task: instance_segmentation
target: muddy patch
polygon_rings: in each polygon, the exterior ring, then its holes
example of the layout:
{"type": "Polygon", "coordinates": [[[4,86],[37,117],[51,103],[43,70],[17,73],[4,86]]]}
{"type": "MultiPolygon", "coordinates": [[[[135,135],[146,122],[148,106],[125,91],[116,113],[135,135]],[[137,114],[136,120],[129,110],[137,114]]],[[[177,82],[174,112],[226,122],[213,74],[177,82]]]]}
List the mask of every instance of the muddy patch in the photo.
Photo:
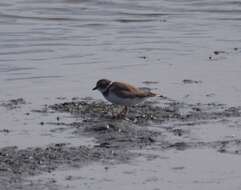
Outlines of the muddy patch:
{"type": "MultiPolygon", "coordinates": [[[[120,111],[121,108],[112,105],[102,101],[94,100],[90,98],[82,99],[76,98],[71,101],[50,105],[46,105],[41,109],[31,110],[36,114],[42,115],[42,113],[55,114],[54,121],[45,121],[43,116],[43,122],[39,123],[39,126],[45,125],[56,126],[56,128],[48,129],[52,134],[64,132],[70,130],[71,136],[80,137],[84,135],[94,138],[95,145],[91,147],[81,146],[74,146],[65,142],[58,144],[52,144],[46,147],[32,147],[24,149],[19,149],[16,147],[7,147],[0,149],[0,185],[1,189],[15,189],[19,187],[27,189],[31,186],[33,190],[50,185],[52,189],[58,189],[57,184],[53,181],[49,181],[49,183],[44,185],[37,181],[32,182],[26,181],[26,177],[40,174],[45,172],[50,173],[59,168],[78,168],[93,162],[116,163],[126,163],[141,155],[148,158],[156,158],[155,155],[142,154],[142,150],[148,149],[162,151],[167,151],[171,150],[184,151],[188,149],[200,149],[204,148],[213,149],[220,153],[235,154],[239,155],[241,152],[241,146],[240,139],[229,139],[206,141],[194,138],[193,133],[194,127],[216,122],[227,123],[229,119],[241,117],[241,107],[231,107],[221,104],[214,103],[204,104],[199,103],[195,104],[190,104],[173,100],[166,98],[160,97],[155,101],[146,101],[145,103],[129,108],[128,115],[122,119],[114,119],[111,113],[120,111]],[[56,114],[65,114],[70,116],[71,120],[66,121],[64,117],[60,119],[56,114]]],[[[2,133],[7,133],[3,130],[2,133]]]]}
{"type": "Polygon", "coordinates": [[[199,80],[185,79],[182,81],[184,84],[198,84],[203,82],[199,80]]]}
{"type": "Polygon", "coordinates": [[[211,55],[209,56],[209,60],[218,61],[216,60],[226,59],[233,55],[236,55],[241,53],[240,48],[234,47],[235,48],[224,50],[217,50],[213,51],[211,55]]]}
{"type": "Polygon", "coordinates": [[[111,114],[116,107],[101,101],[90,100],[86,101],[67,102],[59,104],[51,105],[47,108],[58,112],[66,112],[81,118],[81,121],[72,123],[56,122],[50,123],[53,125],[57,125],[66,126],[66,128],[61,127],[61,130],[67,130],[71,127],[75,135],[88,135],[96,138],[97,146],[103,148],[122,149],[138,149],[150,145],[157,144],[163,150],[172,148],[179,150],[184,150],[188,148],[203,147],[214,148],[219,151],[221,145],[219,145],[222,141],[218,142],[206,143],[199,141],[194,142],[189,140],[193,138],[191,133],[192,129],[191,126],[201,125],[213,122],[221,122],[226,119],[233,118],[237,118],[241,117],[241,107],[229,107],[225,105],[213,103],[205,104],[189,104],[181,102],[164,100],[166,101],[161,105],[156,102],[145,102],[144,104],[133,107],[130,108],[127,117],[123,119],[113,119],[111,114]]]}
{"type": "Polygon", "coordinates": [[[18,98],[16,99],[12,99],[7,101],[0,104],[0,106],[4,107],[10,110],[13,109],[19,108],[23,105],[27,103],[26,102],[23,98],[18,98]]]}
{"type": "Polygon", "coordinates": [[[146,85],[158,84],[160,82],[156,81],[143,81],[142,83],[146,85]]]}
{"type": "MultiPolygon", "coordinates": [[[[8,189],[25,188],[39,189],[40,183],[35,181],[31,182],[26,180],[26,177],[40,174],[44,172],[50,173],[58,168],[77,168],[95,161],[100,161],[104,162],[107,160],[114,160],[123,162],[128,161],[131,157],[133,158],[134,154],[125,152],[122,150],[113,150],[105,148],[95,147],[91,149],[84,146],[75,147],[62,143],[64,144],[53,144],[46,147],[40,147],[23,149],[19,149],[16,147],[7,147],[0,149],[0,184],[1,190],[8,189]]],[[[53,181],[50,184],[52,189],[54,183],[53,181]]],[[[44,184],[45,188],[47,188],[48,184],[44,184]]]]}
{"type": "MultiPolygon", "coordinates": [[[[141,105],[134,106],[129,108],[128,115],[123,119],[113,119],[112,116],[113,111],[119,112],[121,108],[108,104],[102,101],[88,100],[90,101],[79,101],[65,102],[60,104],[56,104],[48,106],[48,110],[59,112],[65,112],[77,116],[82,119],[83,123],[110,122],[119,123],[123,123],[124,120],[127,125],[131,125],[135,124],[142,125],[146,125],[152,123],[159,123],[166,122],[171,120],[182,121],[191,121],[210,120],[217,119],[225,117],[241,117],[241,107],[229,107],[223,104],[212,103],[206,104],[196,103],[198,104],[189,104],[182,102],[178,102],[173,100],[167,99],[161,106],[159,101],[154,101],[152,102],[148,101],[141,105]]],[[[165,98],[160,97],[161,101],[165,98]]]]}
{"type": "Polygon", "coordinates": [[[0,133],[5,134],[11,133],[10,132],[10,130],[8,129],[2,129],[1,131],[0,129],[0,133]]]}

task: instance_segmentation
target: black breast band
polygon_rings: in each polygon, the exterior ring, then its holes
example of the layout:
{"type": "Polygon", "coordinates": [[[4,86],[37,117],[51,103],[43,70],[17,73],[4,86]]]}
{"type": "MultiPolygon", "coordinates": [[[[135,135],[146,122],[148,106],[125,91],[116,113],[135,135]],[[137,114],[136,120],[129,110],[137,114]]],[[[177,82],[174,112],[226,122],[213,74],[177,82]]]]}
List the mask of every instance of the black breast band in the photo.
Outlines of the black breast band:
{"type": "Polygon", "coordinates": [[[107,87],[105,91],[104,90],[103,94],[105,97],[108,96],[110,87],[111,87],[112,83],[112,81],[107,87]]]}

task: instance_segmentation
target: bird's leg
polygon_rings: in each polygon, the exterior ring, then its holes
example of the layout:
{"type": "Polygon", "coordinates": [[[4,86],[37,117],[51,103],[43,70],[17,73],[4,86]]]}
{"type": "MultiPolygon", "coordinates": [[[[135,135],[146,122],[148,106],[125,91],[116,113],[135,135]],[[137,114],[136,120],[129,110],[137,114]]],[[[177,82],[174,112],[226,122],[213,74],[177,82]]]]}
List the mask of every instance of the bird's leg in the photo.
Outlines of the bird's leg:
{"type": "Polygon", "coordinates": [[[115,114],[115,107],[112,107],[112,112],[111,110],[112,116],[112,118],[116,118],[117,116],[117,114],[115,114]]]}
{"type": "Polygon", "coordinates": [[[125,106],[122,112],[122,113],[125,117],[128,111],[128,107],[126,106],[125,106]]]}
{"type": "Polygon", "coordinates": [[[119,118],[124,118],[126,115],[128,110],[127,106],[124,106],[124,107],[121,112],[116,116],[119,118]]]}
{"type": "Polygon", "coordinates": [[[123,118],[126,116],[128,109],[127,105],[126,107],[125,105],[124,107],[121,111],[120,113],[119,111],[119,113],[115,115],[116,114],[112,113],[112,117],[115,118],[120,118],[118,119],[123,118]]]}
{"type": "MultiPolygon", "coordinates": [[[[115,107],[113,107],[112,110],[112,118],[115,119],[120,117],[120,115],[119,117],[120,113],[115,113],[115,107]]],[[[119,109],[118,104],[116,108],[118,109],[118,107],[119,109]]],[[[117,109],[117,111],[118,111],[118,110],[117,109]]]]}

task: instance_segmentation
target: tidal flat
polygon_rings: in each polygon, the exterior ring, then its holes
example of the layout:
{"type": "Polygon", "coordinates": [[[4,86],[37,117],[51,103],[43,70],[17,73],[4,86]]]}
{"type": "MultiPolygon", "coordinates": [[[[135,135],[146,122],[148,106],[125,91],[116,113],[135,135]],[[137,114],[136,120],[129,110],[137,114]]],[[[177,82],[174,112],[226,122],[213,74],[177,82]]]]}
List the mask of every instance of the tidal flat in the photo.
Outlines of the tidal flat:
{"type": "MultiPolygon", "coordinates": [[[[61,143],[53,143],[43,146],[30,147],[22,148],[17,146],[7,146],[0,149],[0,171],[1,169],[0,181],[1,189],[38,189],[42,188],[51,189],[62,189],[72,187],[77,190],[80,186],[89,188],[89,177],[93,175],[92,173],[85,175],[81,172],[83,168],[88,167],[99,170],[102,165],[105,175],[112,172],[110,168],[120,169],[123,175],[136,175],[134,171],[128,173],[127,171],[123,172],[121,165],[133,167],[133,164],[140,159],[145,159],[145,164],[159,161],[164,162],[172,161],[171,155],[175,154],[179,155],[183,152],[201,151],[209,151],[216,154],[217,159],[227,154],[240,157],[241,151],[241,140],[236,135],[228,136],[223,132],[232,130],[236,131],[241,123],[241,106],[237,107],[232,107],[222,104],[211,103],[207,104],[189,104],[159,97],[154,101],[147,101],[143,104],[137,106],[131,107],[126,118],[118,119],[112,118],[112,111],[119,108],[102,101],[89,98],[81,99],[73,99],[70,101],[43,106],[39,109],[30,110],[27,115],[30,116],[34,114],[42,119],[38,127],[50,126],[48,134],[41,134],[48,136],[54,136],[57,134],[67,135],[68,139],[80,139],[84,137],[93,139],[91,143],[84,143],[80,146],[73,143],[67,143],[62,139],[61,143]],[[219,132],[216,138],[209,137],[209,130],[219,132]],[[59,181],[63,175],[66,170],[66,175],[64,180],[59,181]],[[52,117],[52,122],[47,118],[52,117]],[[70,181],[74,181],[70,186],[70,181]],[[74,175],[70,173],[74,171],[74,175]]],[[[0,105],[6,109],[21,111],[21,106],[27,102],[20,98],[15,100],[10,100],[0,105]]],[[[144,182],[154,187],[157,186],[159,179],[158,175],[149,171],[144,174],[145,176],[153,175],[149,181],[144,182]]],[[[185,171],[187,166],[181,165],[177,162],[169,169],[175,172],[185,171]]],[[[109,177],[109,182],[101,184],[103,188],[113,184],[114,178],[109,177]]],[[[96,188],[99,180],[97,176],[91,180],[94,185],[89,189],[96,188]]],[[[12,131],[0,131],[7,136],[11,136],[12,131]]],[[[204,165],[212,164],[208,162],[204,165]]],[[[185,160],[179,160],[180,163],[185,160]]]]}
{"type": "Polygon", "coordinates": [[[241,103],[241,45],[241,5],[238,1],[222,0],[152,0],[148,1],[112,0],[51,0],[9,0],[0,4],[0,159],[0,190],[30,189],[63,190],[68,189],[105,190],[109,189],[124,190],[156,190],[161,189],[184,190],[201,190],[205,189],[220,190],[241,190],[241,157],[240,153],[241,129],[240,107],[241,103]],[[100,94],[91,90],[100,78],[106,78],[110,80],[128,82],[138,87],[149,89],[163,96],[154,98],[130,109],[126,118],[121,120],[111,118],[112,109],[117,112],[120,108],[107,103],[100,94]]]}

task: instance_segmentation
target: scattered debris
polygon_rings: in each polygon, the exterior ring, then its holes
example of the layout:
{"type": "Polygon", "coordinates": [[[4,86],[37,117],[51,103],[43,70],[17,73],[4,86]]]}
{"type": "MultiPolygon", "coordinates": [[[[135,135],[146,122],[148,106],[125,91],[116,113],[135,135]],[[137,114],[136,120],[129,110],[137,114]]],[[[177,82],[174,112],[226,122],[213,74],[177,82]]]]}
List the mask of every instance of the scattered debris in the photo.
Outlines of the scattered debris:
{"type": "Polygon", "coordinates": [[[154,81],[144,81],[141,83],[147,84],[145,85],[157,84],[160,82],[154,81]]]}
{"type": "MultiPolygon", "coordinates": [[[[45,105],[44,108],[49,113],[66,113],[80,119],[66,122],[63,116],[60,123],[60,117],[55,115],[54,122],[41,121],[39,125],[55,125],[59,127],[50,130],[51,133],[60,133],[65,131],[71,129],[71,135],[82,136],[82,135],[94,137],[96,143],[92,147],[78,146],[71,146],[70,144],[62,143],[52,144],[45,147],[32,147],[24,149],[19,149],[16,147],[5,147],[0,149],[0,187],[10,186],[8,189],[15,189],[20,182],[28,176],[36,175],[45,172],[52,172],[58,168],[71,167],[80,167],[94,161],[106,163],[111,162],[123,163],[143,154],[132,150],[140,150],[146,147],[158,147],[159,150],[167,150],[174,149],[179,151],[183,151],[192,148],[196,148],[207,147],[223,153],[241,154],[241,145],[240,140],[226,140],[210,142],[187,141],[191,134],[188,128],[182,129],[185,127],[197,125],[215,120],[226,119],[232,117],[241,117],[241,107],[229,107],[222,104],[211,103],[207,104],[190,104],[167,99],[166,97],[164,106],[160,106],[156,102],[146,101],[142,104],[129,108],[128,116],[124,119],[112,119],[112,111],[119,108],[106,102],[90,99],[75,99],[74,101],[59,103],[52,105],[45,105]],[[172,123],[170,127],[163,127],[168,123],[172,123]],[[170,135],[174,138],[169,139],[170,135]]],[[[73,176],[67,176],[64,180],[73,180],[73,176]]],[[[49,181],[51,185],[57,182],[53,179],[49,181]]],[[[4,129],[0,132],[9,133],[8,129],[4,129]]],[[[151,156],[155,159],[155,154],[151,156]]]]}
{"type": "Polygon", "coordinates": [[[8,101],[1,104],[1,106],[5,107],[6,108],[11,110],[12,109],[20,108],[22,104],[23,105],[27,103],[26,102],[23,98],[16,98],[18,99],[14,99],[8,100],[8,101]]]}
{"type": "Polygon", "coordinates": [[[188,79],[184,79],[182,82],[185,84],[198,84],[203,82],[199,80],[198,81],[196,80],[188,79]]]}
{"type": "Polygon", "coordinates": [[[6,133],[4,134],[9,133],[10,133],[10,130],[8,129],[2,129],[1,131],[0,129],[0,133],[6,133]]]}
{"type": "Polygon", "coordinates": [[[217,50],[213,52],[216,56],[217,55],[227,53],[227,52],[219,50],[217,50]]]}
{"type": "Polygon", "coordinates": [[[147,59],[147,57],[145,56],[139,56],[139,58],[143,59],[147,59]]]}

